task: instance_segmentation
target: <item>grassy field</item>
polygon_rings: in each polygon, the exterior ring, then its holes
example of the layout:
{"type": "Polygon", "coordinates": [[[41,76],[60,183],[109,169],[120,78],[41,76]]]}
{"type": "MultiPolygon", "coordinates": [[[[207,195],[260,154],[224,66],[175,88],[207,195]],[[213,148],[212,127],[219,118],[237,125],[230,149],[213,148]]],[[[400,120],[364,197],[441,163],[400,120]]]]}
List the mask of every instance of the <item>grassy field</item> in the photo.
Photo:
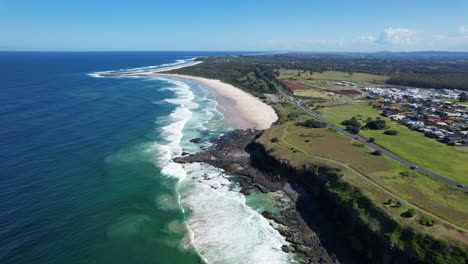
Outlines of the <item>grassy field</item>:
{"type": "Polygon", "coordinates": [[[329,100],[333,98],[332,97],[323,92],[310,89],[311,90],[307,89],[308,90],[294,90],[293,93],[295,96],[306,97],[320,98],[329,100]]]}
{"type": "Polygon", "coordinates": [[[383,134],[383,130],[361,130],[359,134],[366,138],[375,137],[375,143],[416,164],[421,167],[462,183],[468,185],[468,156],[467,152],[457,147],[452,147],[432,139],[426,137],[421,133],[411,130],[404,126],[379,115],[379,111],[366,104],[356,104],[352,105],[345,105],[320,109],[320,115],[326,119],[338,125],[345,119],[349,119],[355,116],[360,116],[364,122],[369,117],[374,119],[379,116],[386,121],[391,129],[398,131],[398,136],[391,136],[383,134]]]}
{"type": "Polygon", "coordinates": [[[389,77],[382,75],[378,75],[363,73],[357,73],[357,72],[350,74],[346,72],[332,71],[326,71],[322,73],[315,72],[311,74],[307,73],[302,73],[298,77],[298,70],[280,70],[280,79],[286,79],[290,78],[308,80],[306,79],[321,80],[338,81],[361,82],[380,84],[383,84],[389,77]]]}
{"type": "Polygon", "coordinates": [[[277,78],[297,96],[330,100],[349,101],[358,96],[360,96],[359,89],[370,85],[383,84],[387,78],[386,76],[361,73],[354,73],[350,74],[345,72],[331,71],[326,71],[322,73],[313,73],[294,70],[290,70],[280,69],[280,74],[277,78]],[[334,84],[335,81],[347,81],[355,83],[355,86],[343,86],[334,84]],[[327,91],[332,91],[338,94],[332,95],[327,94],[327,91]],[[359,93],[348,94],[350,90],[352,93],[353,90],[359,93]]]}
{"type": "MultiPolygon", "coordinates": [[[[314,129],[297,126],[292,122],[287,122],[266,130],[258,141],[267,147],[267,151],[278,158],[287,159],[293,165],[299,166],[311,162],[325,164],[343,169],[345,173],[344,179],[358,187],[378,205],[401,222],[413,226],[426,232],[433,233],[440,227],[421,227],[415,218],[411,220],[399,216],[407,207],[396,208],[383,205],[393,194],[429,213],[463,228],[468,228],[468,206],[466,202],[468,195],[456,189],[447,186],[411,170],[385,157],[372,155],[370,149],[353,141],[331,129],[326,128],[314,129]],[[277,138],[279,142],[272,142],[271,138],[277,138]],[[408,176],[402,176],[402,172],[408,176]],[[381,190],[375,186],[380,186],[381,190]]],[[[462,236],[452,229],[442,228],[440,232],[436,232],[438,236],[451,239],[468,241],[466,235],[462,236]]]]}

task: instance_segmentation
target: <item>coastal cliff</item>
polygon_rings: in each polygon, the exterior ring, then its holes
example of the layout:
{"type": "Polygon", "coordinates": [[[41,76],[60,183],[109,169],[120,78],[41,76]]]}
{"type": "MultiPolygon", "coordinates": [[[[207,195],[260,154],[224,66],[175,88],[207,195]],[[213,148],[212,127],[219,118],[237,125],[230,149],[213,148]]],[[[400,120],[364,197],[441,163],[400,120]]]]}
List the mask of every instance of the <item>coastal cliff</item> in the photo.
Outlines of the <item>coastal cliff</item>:
{"type": "Polygon", "coordinates": [[[237,130],[216,140],[214,147],[202,152],[177,158],[175,162],[204,162],[223,169],[232,174],[242,187],[242,192],[246,195],[256,191],[267,193],[279,191],[291,198],[292,203],[279,213],[264,211],[263,215],[276,223],[276,228],[291,244],[283,246],[283,250],[301,255],[306,263],[465,263],[467,255],[464,250],[447,244],[426,235],[421,235],[410,229],[404,228],[359,192],[359,190],[340,180],[343,174],[341,170],[322,164],[293,165],[289,160],[271,154],[256,139],[262,132],[255,130],[237,130]],[[378,229],[370,228],[368,219],[378,222],[378,229]],[[433,252],[438,252],[436,256],[433,252]]]}

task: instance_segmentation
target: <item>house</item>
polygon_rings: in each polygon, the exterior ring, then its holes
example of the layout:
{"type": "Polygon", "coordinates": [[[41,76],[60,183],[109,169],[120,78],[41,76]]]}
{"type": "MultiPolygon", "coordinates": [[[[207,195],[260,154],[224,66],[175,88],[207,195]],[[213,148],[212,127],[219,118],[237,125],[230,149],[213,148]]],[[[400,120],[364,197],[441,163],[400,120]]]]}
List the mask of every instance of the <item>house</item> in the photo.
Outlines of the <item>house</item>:
{"type": "Polygon", "coordinates": [[[435,123],[439,126],[446,126],[448,125],[444,122],[440,121],[441,122],[437,122],[435,123]]]}
{"type": "Polygon", "coordinates": [[[405,116],[403,115],[391,115],[390,118],[394,121],[399,121],[405,118],[405,116]]]}
{"type": "Polygon", "coordinates": [[[428,117],[427,122],[435,124],[439,122],[441,122],[441,120],[437,118],[429,118],[428,117]]]}

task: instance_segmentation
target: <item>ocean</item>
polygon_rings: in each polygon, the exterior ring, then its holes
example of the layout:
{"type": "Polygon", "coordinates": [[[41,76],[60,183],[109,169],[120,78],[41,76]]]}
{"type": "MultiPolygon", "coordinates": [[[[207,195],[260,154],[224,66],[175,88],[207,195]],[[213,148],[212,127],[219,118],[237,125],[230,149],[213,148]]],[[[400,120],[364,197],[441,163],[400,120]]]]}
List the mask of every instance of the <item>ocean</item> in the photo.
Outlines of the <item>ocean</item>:
{"type": "Polygon", "coordinates": [[[185,152],[194,153],[210,145],[210,140],[232,130],[214,97],[198,83],[171,77],[129,77],[107,78],[99,77],[98,72],[128,71],[139,72],[187,63],[197,56],[214,56],[222,53],[208,52],[0,52],[0,158],[0,263],[270,263],[288,263],[292,257],[280,250],[285,240],[259,213],[266,204],[257,195],[246,199],[239,191],[239,186],[220,169],[204,164],[196,163],[184,165],[173,163],[171,159],[185,152]],[[204,143],[198,144],[189,141],[194,138],[201,138],[204,143]]]}

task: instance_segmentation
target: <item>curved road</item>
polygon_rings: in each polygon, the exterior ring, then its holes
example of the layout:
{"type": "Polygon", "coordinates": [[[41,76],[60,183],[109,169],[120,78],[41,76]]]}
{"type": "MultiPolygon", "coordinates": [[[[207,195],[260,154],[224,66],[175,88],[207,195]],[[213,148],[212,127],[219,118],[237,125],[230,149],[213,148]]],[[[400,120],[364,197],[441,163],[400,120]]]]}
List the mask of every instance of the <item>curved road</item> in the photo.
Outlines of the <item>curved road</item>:
{"type": "Polygon", "coordinates": [[[424,169],[419,167],[413,163],[396,155],[393,153],[375,144],[370,142],[363,138],[357,135],[351,133],[332,123],[321,117],[303,105],[306,100],[299,100],[294,97],[287,94],[285,92],[278,88],[279,93],[289,101],[294,103],[298,108],[313,118],[319,121],[326,123],[330,127],[347,136],[361,143],[374,150],[379,150],[384,155],[395,161],[400,163],[417,171],[427,176],[451,186],[461,189],[466,192],[468,192],[468,187],[463,185],[460,183],[444,177],[440,175],[424,169]]]}

